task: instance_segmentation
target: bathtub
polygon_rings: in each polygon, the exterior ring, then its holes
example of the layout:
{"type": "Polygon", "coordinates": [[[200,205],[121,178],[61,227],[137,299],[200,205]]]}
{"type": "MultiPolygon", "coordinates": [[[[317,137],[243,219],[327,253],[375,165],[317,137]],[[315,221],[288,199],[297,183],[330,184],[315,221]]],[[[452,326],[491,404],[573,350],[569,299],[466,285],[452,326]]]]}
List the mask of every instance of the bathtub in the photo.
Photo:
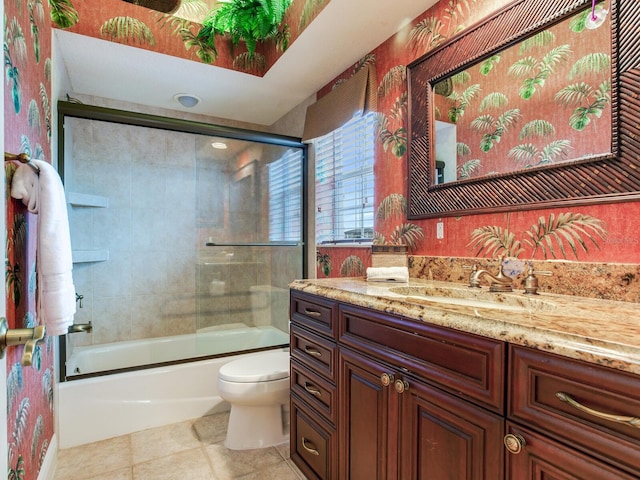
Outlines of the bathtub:
{"type": "MultiPolygon", "coordinates": [[[[146,429],[183,421],[228,410],[230,406],[219,397],[217,390],[217,377],[220,367],[229,361],[258,353],[247,353],[191,362],[81,379],[59,383],[57,389],[59,446],[64,449],[146,429]]],[[[158,360],[158,350],[164,350],[170,356],[175,356],[179,345],[199,348],[204,341],[210,348],[212,343],[219,343],[227,352],[230,342],[240,342],[238,328],[195,335],[189,341],[182,335],[158,341],[120,342],[134,350],[149,350],[143,359],[152,358],[156,361],[169,361],[170,357],[158,360]]],[[[136,355],[114,343],[110,355],[101,351],[93,357],[89,347],[76,348],[73,368],[79,368],[82,373],[98,367],[119,368],[121,355],[136,355]],[[81,359],[87,360],[86,364],[79,363],[81,359]]],[[[288,343],[288,334],[271,327],[254,327],[251,331],[262,331],[264,338],[281,338],[280,344],[288,343]]],[[[259,348],[255,344],[248,348],[259,348]]]]}
{"type": "Polygon", "coordinates": [[[117,370],[130,367],[168,362],[198,357],[215,355],[233,352],[239,352],[268,346],[288,344],[289,340],[288,334],[271,326],[249,327],[243,324],[233,324],[224,328],[216,327],[199,330],[197,334],[187,334],[141,340],[125,341],[109,344],[75,347],[66,364],[66,377],[71,378],[75,375],[117,370]]]}

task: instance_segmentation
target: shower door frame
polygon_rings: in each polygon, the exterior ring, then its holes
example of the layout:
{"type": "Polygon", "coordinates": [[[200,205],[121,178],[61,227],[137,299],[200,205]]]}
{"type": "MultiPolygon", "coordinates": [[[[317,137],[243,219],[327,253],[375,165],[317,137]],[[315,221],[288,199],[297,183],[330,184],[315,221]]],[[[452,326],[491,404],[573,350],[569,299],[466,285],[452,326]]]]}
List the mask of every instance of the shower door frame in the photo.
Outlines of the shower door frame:
{"type": "MultiPolygon", "coordinates": [[[[219,125],[195,121],[89,105],[65,101],[57,101],[57,110],[58,141],[57,148],[58,170],[60,177],[64,180],[64,159],[65,145],[64,122],[67,117],[108,122],[142,127],[155,128],[163,130],[220,137],[301,149],[302,153],[302,239],[302,278],[307,278],[309,269],[308,264],[308,219],[306,214],[308,210],[308,145],[302,142],[300,138],[219,125]]],[[[72,381],[75,377],[67,378],[65,365],[67,351],[66,336],[58,336],[59,354],[59,382],[72,381]]],[[[193,358],[151,365],[152,367],[193,361],[193,358]]],[[[217,356],[218,355],[197,357],[197,361],[217,356]]],[[[146,365],[141,367],[133,367],[125,370],[134,370],[150,367],[146,365]]],[[[110,372],[100,372],[89,376],[100,376],[110,372]]]]}

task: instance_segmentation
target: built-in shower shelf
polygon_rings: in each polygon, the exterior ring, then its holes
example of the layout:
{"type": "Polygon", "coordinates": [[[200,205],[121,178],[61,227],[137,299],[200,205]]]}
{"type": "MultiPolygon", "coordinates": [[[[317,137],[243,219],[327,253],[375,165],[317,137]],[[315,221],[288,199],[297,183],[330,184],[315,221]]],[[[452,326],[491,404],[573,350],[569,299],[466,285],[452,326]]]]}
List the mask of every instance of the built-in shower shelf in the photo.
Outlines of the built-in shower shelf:
{"type": "Polygon", "coordinates": [[[86,194],[74,192],[68,192],[67,195],[67,200],[70,205],[77,207],[96,207],[103,208],[108,207],[108,198],[103,196],[98,195],[86,194]]]}
{"type": "Polygon", "coordinates": [[[73,263],[84,263],[101,262],[109,260],[109,250],[97,249],[95,250],[72,250],[72,259],[73,263]]]}

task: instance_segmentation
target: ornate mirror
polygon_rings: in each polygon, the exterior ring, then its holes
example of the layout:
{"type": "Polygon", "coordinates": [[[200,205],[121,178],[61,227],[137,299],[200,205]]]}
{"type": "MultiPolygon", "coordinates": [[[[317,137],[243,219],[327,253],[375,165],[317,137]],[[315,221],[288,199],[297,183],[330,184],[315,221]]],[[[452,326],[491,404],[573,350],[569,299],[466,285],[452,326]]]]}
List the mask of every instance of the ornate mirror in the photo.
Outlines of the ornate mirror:
{"type": "Polygon", "coordinates": [[[638,98],[640,47],[633,24],[640,14],[640,6],[633,0],[614,0],[596,8],[609,10],[603,24],[591,29],[591,3],[583,0],[544,2],[537,0],[518,0],[435,49],[408,66],[410,105],[410,122],[408,215],[410,219],[548,207],[572,204],[624,201],[640,197],[638,98]]]}

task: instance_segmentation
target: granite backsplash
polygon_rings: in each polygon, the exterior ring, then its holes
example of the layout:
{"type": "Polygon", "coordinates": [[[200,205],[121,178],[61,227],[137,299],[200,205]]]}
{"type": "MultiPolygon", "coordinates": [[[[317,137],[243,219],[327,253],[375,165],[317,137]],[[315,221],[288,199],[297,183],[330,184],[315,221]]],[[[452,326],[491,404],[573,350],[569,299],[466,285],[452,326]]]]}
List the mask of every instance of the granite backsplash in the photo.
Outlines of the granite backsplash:
{"type": "MultiPolygon", "coordinates": [[[[611,300],[640,303],[640,265],[634,264],[594,263],[562,261],[533,261],[534,270],[545,272],[551,272],[551,276],[538,275],[540,293],[544,292],[611,300]]],[[[471,271],[467,268],[475,263],[494,273],[498,273],[498,260],[483,258],[409,256],[408,262],[410,277],[431,280],[445,281],[466,284],[471,271]]],[[[514,278],[514,289],[523,289],[527,263],[517,259],[506,259],[504,273],[514,278]]]]}

